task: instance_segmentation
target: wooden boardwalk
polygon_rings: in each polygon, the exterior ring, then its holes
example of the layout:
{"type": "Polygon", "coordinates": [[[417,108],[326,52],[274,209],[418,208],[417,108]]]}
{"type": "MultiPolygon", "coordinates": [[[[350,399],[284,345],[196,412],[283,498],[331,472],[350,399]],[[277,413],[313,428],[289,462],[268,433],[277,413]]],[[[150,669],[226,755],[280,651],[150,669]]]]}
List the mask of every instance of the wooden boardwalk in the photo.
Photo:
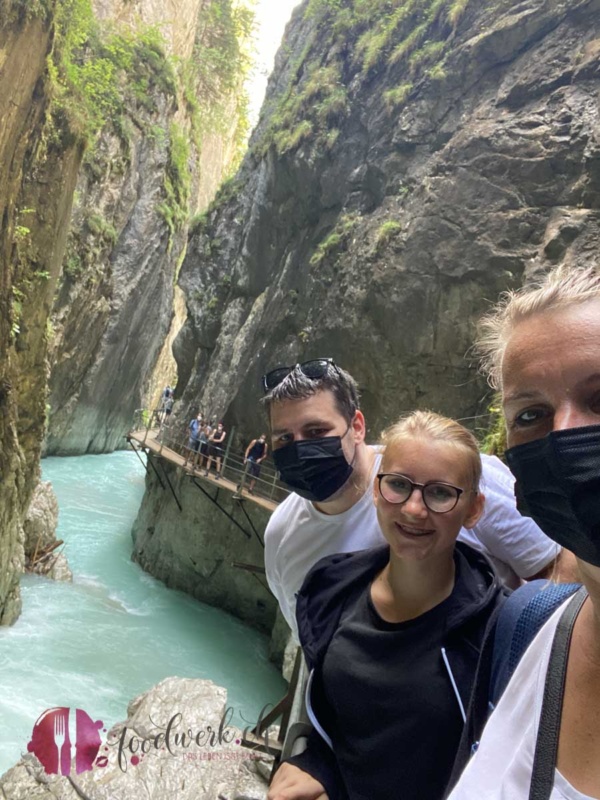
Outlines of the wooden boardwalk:
{"type": "Polygon", "coordinates": [[[143,429],[130,432],[127,436],[128,441],[134,443],[139,447],[153,453],[183,469],[189,475],[199,479],[204,483],[229,492],[233,495],[235,500],[242,502],[248,501],[260,507],[269,512],[273,512],[278,504],[257,494],[251,494],[244,488],[240,496],[237,491],[239,483],[234,482],[226,477],[222,477],[217,480],[213,471],[206,477],[203,469],[193,468],[191,464],[186,465],[184,457],[159,441],[159,429],[143,429]]]}

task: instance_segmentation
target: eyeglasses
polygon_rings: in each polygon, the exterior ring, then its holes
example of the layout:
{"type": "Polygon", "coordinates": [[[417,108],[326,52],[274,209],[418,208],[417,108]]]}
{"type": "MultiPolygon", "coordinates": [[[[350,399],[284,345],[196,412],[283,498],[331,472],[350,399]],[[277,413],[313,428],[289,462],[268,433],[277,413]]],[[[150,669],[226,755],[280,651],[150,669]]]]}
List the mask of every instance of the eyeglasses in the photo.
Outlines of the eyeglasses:
{"type": "Polygon", "coordinates": [[[398,473],[379,473],[377,477],[381,496],[388,502],[394,504],[402,504],[408,501],[415,488],[420,488],[424,505],[431,511],[435,513],[447,513],[455,508],[464,490],[449,484],[434,481],[423,484],[417,483],[398,473]]]}
{"type": "Polygon", "coordinates": [[[330,366],[336,370],[338,369],[332,358],[323,358],[308,361],[290,366],[285,366],[279,367],[265,374],[262,379],[263,387],[265,392],[270,391],[282,382],[294,369],[298,368],[304,376],[312,380],[317,380],[323,378],[327,373],[330,366]]]}

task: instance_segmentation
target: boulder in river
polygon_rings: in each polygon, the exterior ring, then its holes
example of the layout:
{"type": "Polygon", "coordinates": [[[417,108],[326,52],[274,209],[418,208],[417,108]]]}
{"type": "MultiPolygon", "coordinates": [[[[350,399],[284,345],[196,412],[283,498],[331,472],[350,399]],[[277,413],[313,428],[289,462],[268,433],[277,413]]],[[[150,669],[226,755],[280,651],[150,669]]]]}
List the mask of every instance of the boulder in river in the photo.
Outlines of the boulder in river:
{"type": "Polygon", "coordinates": [[[59,511],[57,498],[50,482],[39,481],[35,489],[23,524],[24,538],[25,564],[26,570],[47,576],[55,580],[64,581],[72,581],[72,574],[66,556],[56,550],[61,543],[56,538],[59,511]]]}

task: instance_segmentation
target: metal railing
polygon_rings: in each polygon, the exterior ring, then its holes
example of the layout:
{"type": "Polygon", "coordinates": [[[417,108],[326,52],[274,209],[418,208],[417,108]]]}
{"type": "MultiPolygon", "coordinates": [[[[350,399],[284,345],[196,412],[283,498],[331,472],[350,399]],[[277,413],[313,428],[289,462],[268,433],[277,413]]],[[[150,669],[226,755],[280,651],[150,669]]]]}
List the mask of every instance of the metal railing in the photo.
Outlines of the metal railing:
{"type": "Polygon", "coordinates": [[[232,448],[235,431],[235,427],[228,433],[226,447],[222,449],[210,442],[200,442],[197,450],[189,446],[190,435],[188,425],[172,421],[161,408],[150,411],[146,409],[139,409],[134,412],[133,431],[139,433],[144,432],[142,444],[146,443],[150,432],[158,432],[154,440],[160,445],[158,453],[162,454],[163,448],[168,448],[184,458],[184,465],[191,471],[207,474],[209,468],[213,477],[225,478],[236,485],[236,496],[240,499],[245,492],[278,504],[291,493],[278,479],[278,473],[272,460],[267,458],[259,465],[260,473],[258,477],[251,473],[251,463],[232,448]],[[218,461],[221,469],[217,472],[218,461]]]}

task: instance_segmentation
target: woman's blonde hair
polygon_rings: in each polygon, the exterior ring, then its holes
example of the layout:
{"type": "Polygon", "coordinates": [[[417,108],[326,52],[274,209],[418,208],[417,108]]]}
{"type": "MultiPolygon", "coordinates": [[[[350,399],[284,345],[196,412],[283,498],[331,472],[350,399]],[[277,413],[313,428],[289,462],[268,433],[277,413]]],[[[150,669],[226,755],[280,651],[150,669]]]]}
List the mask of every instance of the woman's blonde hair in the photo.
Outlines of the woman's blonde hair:
{"type": "Polygon", "coordinates": [[[502,390],[502,364],[507,344],[514,329],[520,322],[537,314],[586,302],[595,299],[600,299],[600,268],[596,266],[581,268],[567,267],[563,265],[551,271],[539,282],[516,291],[506,292],[490,313],[483,317],[479,324],[480,335],[475,348],[481,359],[481,370],[487,377],[489,383],[494,389],[502,390]]]}
{"type": "Polygon", "coordinates": [[[396,445],[409,438],[426,438],[451,444],[463,450],[468,460],[469,477],[472,481],[473,488],[477,491],[481,479],[482,467],[478,442],[472,433],[459,423],[451,419],[430,411],[415,411],[402,417],[381,434],[380,443],[386,448],[396,445]]]}

